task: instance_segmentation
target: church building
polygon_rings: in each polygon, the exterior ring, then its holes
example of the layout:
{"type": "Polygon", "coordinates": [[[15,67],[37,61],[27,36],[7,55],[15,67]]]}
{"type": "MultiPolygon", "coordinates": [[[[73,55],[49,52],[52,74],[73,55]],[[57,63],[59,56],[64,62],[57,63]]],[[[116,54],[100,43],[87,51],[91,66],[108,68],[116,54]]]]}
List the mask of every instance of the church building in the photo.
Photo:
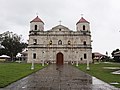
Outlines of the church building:
{"type": "Polygon", "coordinates": [[[44,30],[44,23],[38,16],[30,22],[29,40],[28,45],[28,58],[27,62],[30,63],[31,63],[33,59],[35,63],[54,63],[59,64],[72,63],[70,64],[79,63],[83,63],[92,62],[92,53],[91,38],[90,23],[82,17],[81,18],[76,24],[76,30],[72,30],[65,26],[60,24],[56,26],[49,30],[44,30]]]}

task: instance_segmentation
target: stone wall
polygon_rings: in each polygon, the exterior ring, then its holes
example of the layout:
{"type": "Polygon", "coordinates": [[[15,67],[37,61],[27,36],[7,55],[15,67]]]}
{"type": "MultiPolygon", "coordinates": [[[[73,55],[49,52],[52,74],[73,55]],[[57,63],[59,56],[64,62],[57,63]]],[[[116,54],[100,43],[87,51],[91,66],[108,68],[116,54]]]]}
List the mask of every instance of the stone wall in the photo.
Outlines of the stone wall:
{"type": "Polygon", "coordinates": [[[47,31],[32,32],[31,30],[29,37],[28,54],[28,63],[31,63],[31,60],[33,60],[33,56],[34,52],[36,55],[36,59],[34,59],[36,63],[42,63],[43,59],[45,62],[50,61],[51,63],[55,63],[56,61],[56,57],[57,53],[61,52],[63,54],[64,58],[64,63],[73,62],[75,62],[79,60],[79,63],[86,63],[88,59],[91,63],[92,61],[92,54],[91,41],[91,37],[90,32],[86,31],[84,32],[78,31],[72,31],[65,27],[61,25],[59,25],[47,31]],[[59,42],[60,39],[62,42],[62,44],[60,45],[58,44],[59,42]],[[86,54],[86,59],[84,59],[84,54],[86,54]],[[36,44],[34,43],[34,39],[36,39],[36,44]],[[70,41],[70,44],[68,44],[68,41],[70,41]],[[84,43],[84,42],[86,42],[85,46],[84,43]],[[85,33],[85,36],[84,34],[85,33]],[[53,43],[50,43],[51,42],[53,43]]]}

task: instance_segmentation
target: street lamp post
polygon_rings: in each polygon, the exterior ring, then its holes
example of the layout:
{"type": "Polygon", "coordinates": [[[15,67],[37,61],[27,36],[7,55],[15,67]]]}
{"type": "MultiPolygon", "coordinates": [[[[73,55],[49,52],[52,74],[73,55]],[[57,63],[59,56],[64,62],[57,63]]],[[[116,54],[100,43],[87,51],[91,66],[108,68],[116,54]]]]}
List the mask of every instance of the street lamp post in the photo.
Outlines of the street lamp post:
{"type": "Polygon", "coordinates": [[[44,50],[42,53],[43,58],[41,59],[43,59],[42,62],[42,66],[44,66],[44,57],[43,53],[44,55],[44,50]]]}
{"type": "Polygon", "coordinates": [[[32,59],[31,71],[32,70],[34,69],[34,59],[32,59]]]}
{"type": "Polygon", "coordinates": [[[89,60],[87,60],[87,68],[85,69],[90,70],[89,64],[89,60]]]}
{"type": "Polygon", "coordinates": [[[78,66],[78,61],[77,59],[76,66],[78,66]]]}
{"type": "MultiPolygon", "coordinates": [[[[78,66],[78,61],[79,59],[77,57],[76,66],[78,66]]],[[[79,52],[75,52],[77,53],[79,52]]],[[[75,54],[77,55],[79,54],[75,54]]]]}
{"type": "MultiPolygon", "coordinates": [[[[32,61],[31,70],[34,70],[34,53],[32,56],[32,61]]],[[[35,49],[32,49],[32,54],[34,50],[35,49]]]]}

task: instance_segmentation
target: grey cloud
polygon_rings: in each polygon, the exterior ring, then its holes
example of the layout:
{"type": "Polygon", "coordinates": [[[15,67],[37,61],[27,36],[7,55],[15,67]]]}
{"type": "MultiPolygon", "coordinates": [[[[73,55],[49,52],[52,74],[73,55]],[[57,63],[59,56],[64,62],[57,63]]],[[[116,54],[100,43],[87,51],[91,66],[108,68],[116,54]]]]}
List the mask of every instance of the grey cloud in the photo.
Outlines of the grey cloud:
{"type": "Polygon", "coordinates": [[[45,22],[45,29],[50,29],[55,25],[57,25],[59,20],[62,20],[62,24],[68,26],[69,29],[75,30],[75,24],[81,17],[80,13],[81,15],[83,12],[85,19],[86,19],[91,22],[90,23],[92,33],[93,43],[93,51],[107,52],[106,51],[106,50],[111,51],[116,48],[118,48],[118,46],[120,42],[116,42],[116,38],[119,39],[120,39],[119,35],[120,33],[117,33],[120,29],[119,23],[120,25],[120,19],[118,18],[120,15],[120,7],[118,3],[120,3],[120,1],[118,0],[117,1],[113,0],[0,0],[0,32],[2,32],[5,30],[11,30],[14,32],[18,33],[23,34],[24,39],[28,39],[29,25],[31,20],[36,17],[36,13],[38,13],[40,18],[45,22]],[[110,39],[111,41],[108,40],[110,39]]]}

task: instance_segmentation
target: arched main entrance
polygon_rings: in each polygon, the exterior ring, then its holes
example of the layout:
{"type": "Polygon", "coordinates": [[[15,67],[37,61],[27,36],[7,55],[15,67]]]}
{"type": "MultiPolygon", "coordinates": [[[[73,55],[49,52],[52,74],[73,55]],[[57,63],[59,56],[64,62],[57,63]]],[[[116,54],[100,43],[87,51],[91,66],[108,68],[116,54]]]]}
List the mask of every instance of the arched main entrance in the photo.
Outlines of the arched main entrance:
{"type": "Polygon", "coordinates": [[[63,65],[63,60],[64,58],[62,53],[60,51],[58,54],[57,52],[56,60],[56,64],[59,65],[63,65]]]}

